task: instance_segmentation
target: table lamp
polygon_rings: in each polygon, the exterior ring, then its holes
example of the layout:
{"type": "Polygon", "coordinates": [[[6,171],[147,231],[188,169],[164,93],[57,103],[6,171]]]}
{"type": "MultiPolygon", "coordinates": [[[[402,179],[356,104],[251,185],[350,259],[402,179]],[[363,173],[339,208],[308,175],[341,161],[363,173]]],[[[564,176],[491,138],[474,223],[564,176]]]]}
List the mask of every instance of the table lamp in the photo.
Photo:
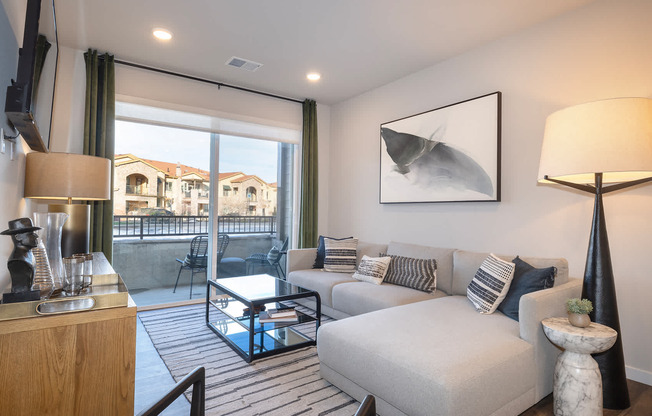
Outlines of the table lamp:
{"type": "Polygon", "coordinates": [[[111,193],[111,163],[109,159],[86,155],[63,153],[51,153],[31,152],[26,155],[26,167],[24,193],[25,198],[56,200],[66,200],[68,204],[48,204],[48,212],[62,212],[69,215],[68,219],[63,226],[61,248],[63,257],[68,257],[78,253],[88,253],[90,237],[90,207],[87,203],[73,205],[72,201],[105,200],[110,199],[111,193]]]}
{"type": "Polygon", "coordinates": [[[546,122],[538,176],[539,183],[555,183],[593,194],[595,198],[593,217],[582,290],[582,297],[593,301],[594,309],[590,316],[593,321],[609,326],[618,332],[618,338],[614,346],[607,351],[593,356],[599,365],[603,384],[603,406],[609,409],[624,409],[630,406],[629,394],[627,389],[625,369],[614,279],[606,228],[603,204],[603,194],[652,181],[652,100],[645,98],[618,98],[587,103],[566,108],[550,115],[546,122]]]}

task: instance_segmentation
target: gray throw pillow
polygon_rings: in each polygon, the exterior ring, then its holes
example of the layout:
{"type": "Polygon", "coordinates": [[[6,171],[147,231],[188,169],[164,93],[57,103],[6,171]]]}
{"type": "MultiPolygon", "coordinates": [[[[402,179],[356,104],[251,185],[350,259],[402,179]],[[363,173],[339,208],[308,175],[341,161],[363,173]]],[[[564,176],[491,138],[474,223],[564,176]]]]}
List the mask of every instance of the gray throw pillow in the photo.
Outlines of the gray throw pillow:
{"type": "Polygon", "coordinates": [[[267,261],[272,265],[277,261],[280,254],[280,253],[279,249],[275,246],[273,246],[270,250],[267,255],[267,261]]]}
{"type": "Polygon", "coordinates": [[[432,293],[436,288],[436,271],[437,265],[435,259],[419,259],[407,257],[391,255],[381,254],[381,256],[389,256],[391,259],[384,282],[403,286],[422,291],[432,293]]]}

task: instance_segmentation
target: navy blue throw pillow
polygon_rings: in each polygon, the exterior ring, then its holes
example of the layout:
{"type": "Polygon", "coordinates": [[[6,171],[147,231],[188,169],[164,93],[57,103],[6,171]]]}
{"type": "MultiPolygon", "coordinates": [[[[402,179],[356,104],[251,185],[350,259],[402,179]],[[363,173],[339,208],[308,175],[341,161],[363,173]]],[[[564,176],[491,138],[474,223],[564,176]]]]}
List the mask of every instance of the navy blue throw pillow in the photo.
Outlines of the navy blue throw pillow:
{"type": "Polygon", "coordinates": [[[518,257],[511,261],[516,265],[513,279],[508,292],[505,298],[498,307],[501,312],[507,316],[517,321],[519,320],[519,302],[522,295],[544,289],[553,287],[557,269],[554,267],[543,268],[539,269],[532,266],[518,257]]]}
{"type": "Polygon", "coordinates": [[[312,268],[315,269],[324,269],[325,251],[325,245],[324,238],[328,238],[334,240],[345,240],[353,237],[338,238],[326,237],[320,234],[319,238],[316,258],[312,268]]]}

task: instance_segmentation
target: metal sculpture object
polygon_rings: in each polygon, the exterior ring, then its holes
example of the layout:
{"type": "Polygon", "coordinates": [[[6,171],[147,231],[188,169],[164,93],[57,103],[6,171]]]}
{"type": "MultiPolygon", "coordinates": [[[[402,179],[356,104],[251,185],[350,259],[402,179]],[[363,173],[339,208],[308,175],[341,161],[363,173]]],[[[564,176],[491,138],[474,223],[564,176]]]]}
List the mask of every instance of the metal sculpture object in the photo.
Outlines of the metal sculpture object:
{"type": "Polygon", "coordinates": [[[34,257],[31,251],[38,244],[38,237],[35,231],[40,229],[40,227],[34,227],[30,218],[20,218],[8,222],[9,228],[1,232],[2,235],[10,235],[14,244],[14,248],[8,260],[7,265],[12,281],[12,285],[11,292],[3,294],[3,303],[8,303],[37,300],[40,299],[40,290],[32,290],[34,275],[34,257]]]}

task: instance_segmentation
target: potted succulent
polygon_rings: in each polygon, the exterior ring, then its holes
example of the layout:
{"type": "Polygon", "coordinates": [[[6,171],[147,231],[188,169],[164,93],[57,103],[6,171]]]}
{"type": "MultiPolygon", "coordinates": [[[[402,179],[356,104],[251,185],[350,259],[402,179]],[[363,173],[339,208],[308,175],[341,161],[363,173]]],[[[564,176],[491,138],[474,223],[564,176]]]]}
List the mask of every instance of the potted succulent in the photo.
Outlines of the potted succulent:
{"type": "Polygon", "coordinates": [[[592,301],[586,299],[572,298],[567,300],[567,309],[569,322],[574,326],[583,328],[589,326],[591,322],[590,318],[588,314],[593,311],[592,301]]]}

